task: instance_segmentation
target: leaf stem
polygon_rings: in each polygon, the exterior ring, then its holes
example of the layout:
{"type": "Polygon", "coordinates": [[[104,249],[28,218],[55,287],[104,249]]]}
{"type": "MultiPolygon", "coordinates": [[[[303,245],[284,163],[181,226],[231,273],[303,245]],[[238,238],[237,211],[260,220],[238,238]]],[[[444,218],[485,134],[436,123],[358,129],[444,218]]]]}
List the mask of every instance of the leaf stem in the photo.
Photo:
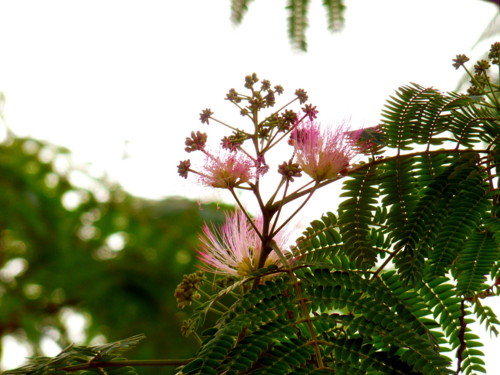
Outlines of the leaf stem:
{"type": "Polygon", "coordinates": [[[160,359],[158,360],[132,360],[110,361],[102,361],[90,362],[78,365],[59,368],[49,369],[54,370],[70,372],[74,372],[92,368],[116,367],[137,366],[180,366],[185,365],[193,359],[160,359]]]}
{"type": "Polygon", "coordinates": [[[210,119],[221,124],[222,125],[238,133],[241,133],[245,135],[246,136],[251,137],[251,134],[248,133],[242,130],[236,128],[222,121],[212,117],[210,117],[210,119]]]}

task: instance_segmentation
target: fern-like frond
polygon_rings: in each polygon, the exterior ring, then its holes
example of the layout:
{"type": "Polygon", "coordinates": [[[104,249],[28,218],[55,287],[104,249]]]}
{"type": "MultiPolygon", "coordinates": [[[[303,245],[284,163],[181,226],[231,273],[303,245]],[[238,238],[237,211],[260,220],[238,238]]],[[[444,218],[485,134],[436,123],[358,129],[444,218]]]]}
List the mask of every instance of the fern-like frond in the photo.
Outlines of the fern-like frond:
{"type": "Polygon", "coordinates": [[[457,289],[459,293],[469,298],[481,290],[485,289],[485,285],[486,277],[489,273],[494,263],[499,260],[499,250],[490,232],[476,230],[470,236],[465,244],[463,251],[459,255],[456,267],[457,289]]]}
{"type": "MultiPolygon", "coordinates": [[[[293,47],[304,52],[307,51],[306,30],[308,26],[307,18],[308,10],[309,0],[288,0],[286,8],[289,12],[288,21],[288,32],[291,43],[293,47]]],[[[344,15],[345,9],[344,0],[323,0],[323,5],[326,11],[328,30],[332,32],[341,30],[344,25],[344,15]]],[[[240,24],[248,10],[248,6],[254,0],[231,0],[231,19],[235,24],[240,24]]]]}
{"type": "Polygon", "coordinates": [[[454,110],[451,118],[450,129],[453,135],[453,141],[456,142],[456,148],[463,147],[472,148],[480,142],[484,142],[488,144],[494,144],[499,142],[500,130],[500,114],[482,106],[472,105],[467,106],[462,106],[454,110]]]}
{"type": "Polygon", "coordinates": [[[427,143],[433,134],[435,133],[440,121],[436,121],[435,115],[440,113],[433,111],[428,108],[432,102],[437,101],[441,104],[442,99],[441,95],[437,90],[413,84],[412,86],[402,86],[391,99],[387,101],[385,108],[382,112],[383,118],[383,131],[387,138],[386,141],[388,147],[396,149],[400,151],[413,149],[412,143],[427,143]]]}
{"type": "Polygon", "coordinates": [[[323,311],[338,310],[342,311],[346,309],[352,314],[360,317],[350,322],[348,328],[352,334],[363,336],[371,334],[375,343],[377,337],[386,345],[395,346],[401,360],[405,362],[415,370],[424,373],[449,373],[446,369],[449,364],[449,360],[441,356],[436,350],[436,343],[431,339],[432,335],[427,328],[397,296],[389,290],[385,284],[377,282],[372,282],[351,272],[331,272],[327,270],[317,270],[312,274],[304,274],[303,284],[307,294],[312,296],[312,310],[323,311]]]}
{"type": "Polygon", "coordinates": [[[383,163],[378,167],[381,172],[380,178],[380,194],[382,198],[382,205],[388,208],[387,225],[392,238],[396,239],[401,237],[405,226],[408,222],[411,214],[418,200],[418,189],[417,181],[414,175],[415,160],[407,158],[397,158],[383,163]]]}
{"type": "Polygon", "coordinates": [[[60,374],[60,375],[73,373],[78,370],[85,371],[89,374],[95,373],[100,374],[124,374],[137,375],[134,368],[125,365],[121,366],[114,366],[113,362],[121,361],[122,354],[139,343],[146,336],[142,335],[137,335],[132,337],[118,341],[106,344],[94,346],[70,346],[66,348],[54,358],[42,357],[38,357],[31,359],[27,365],[17,369],[4,372],[3,375],[43,375],[60,374]]]}
{"type": "MultiPolygon", "coordinates": [[[[303,232],[302,236],[296,240],[297,245],[293,250],[293,255],[296,261],[304,264],[313,265],[320,265],[320,263],[324,265],[331,264],[334,262],[338,264],[345,256],[340,254],[343,244],[341,236],[338,230],[338,219],[333,213],[329,212],[321,217],[321,220],[313,220],[310,224],[303,232]]],[[[338,265],[340,269],[344,269],[342,266],[338,265]]]]}
{"type": "Polygon", "coordinates": [[[402,375],[417,374],[421,372],[412,371],[412,367],[395,355],[386,351],[379,351],[375,346],[359,337],[355,338],[337,338],[331,338],[331,350],[333,351],[335,360],[332,366],[336,374],[344,374],[344,375],[373,373],[392,374],[402,375]]]}
{"type": "Polygon", "coordinates": [[[345,4],[344,6],[343,0],[323,0],[323,5],[325,6],[327,13],[328,29],[331,31],[337,31],[341,30],[344,24],[344,20],[343,13],[345,9],[345,4]]]}
{"type": "MultiPolygon", "coordinates": [[[[500,249],[500,204],[497,204],[491,208],[491,215],[483,219],[484,221],[485,229],[490,233],[495,244],[496,248],[500,249]]],[[[493,280],[496,280],[500,278],[500,274],[498,271],[498,267],[496,267],[496,273],[495,271],[495,267],[493,267],[492,270],[493,271],[490,275],[493,280]]],[[[498,201],[500,201],[500,191],[497,191],[494,197],[498,198],[498,201]]]]}
{"type": "Polygon", "coordinates": [[[484,325],[487,330],[492,334],[498,336],[499,332],[496,326],[500,326],[500,321],[494,312],[489,306],[485,306],[481,303],[480,299],[473,300],[474,314],[479,318],[479,322],[484,325]]]}
{"type": "Polygon", "coordinates": [[[294,298],[293,290],[286,289],[289,285],[285,284],[282,279],[277,279],[268,282],[249,292],[233,305],[231,311],[221,318],[215,328],[204,333],[205,338],[203,348],[198,354],[196,360],[182,368],[180,374],[224,373],[231,370],[246,371],[254,370],[252,374],[265,374],[272,369],[273,373],[281,373],[286,374],[295,368],[306,366],[314,352],[307,329],[303,324],[297,322],[300,318],[294,298]]]}
{"type": "MultiPolygon", "coordinates": [[[[398,301],[395,307],[396,311],[400,312],[404,309],[406,311],[407,319],[410,320],[417,318],[422,326],[417,329],[417,332],[427,335],[429,339],[437,348],[437,345],[443,344],[442,335],[439,331],[433,330],[439,326],[435,321],[428,318],[433,312],[432,308],[418,291],[414,289],[406,287],[403,283],[399,275],[394,271],[389,271],[381,274],[381,280],[386,286],[390,293],[386,292],[386,299],[393,300],[395,299],[389,295],[393,294],[397,297],[398,301]]],[[[434,319],[438,318],[435,314],[434,319]]]]}
{"type": "MultiPolygon", "coordinates": [[[[428,307],[432,312],[433,317],[437,320],[446,337],[450,348],[457,351],[457,359],[460,365],[461,370],[468,374],[472,371],[478,371],[483,372],[482,368],[484,353],[476,348],[482,345],[478,340],[477,336],[470,333],[469,325],[475,321],[469,317],[471,313],[464,306],[465,301],[461,298],[457,296],[458,292],[456,286],[450,283],[450,279],[443,277],[434,277],[427,281],[422,281],[417,287],[418,292],[428,307]]],[[[445,348],[444,343],[440,343],[443,349],[445,348]]]]}
{"type": "Polygon", "coordinates": [[[457,192],[450,202],[446,209],[441,210],[445,213],[442,220],[443,223],[438,232],[437,237],[433,244],[433,249],[429,256],[429,266],[426,267],[426,272],[428,276],[444,275],[461,252],[464,244],[469,236],[480,224],[482,220],[482,215],[490,210],[492,201],[488,199],[487,194],[488,185],[484,184],[482,174],[477,170],[470,172],[469,176],[458,184],[457,192]]]}
{"type": "Polygon", "coordinates": [[[248,10],[248,5],[252,0],[231,0],[231,19],[234,23],[239,24],[248,10]]]}
{"type": "Polygon", "coordinates": [[[339,204],[339,226],[345,248],[346,255],[362,269],[367,269],[373,267],[376,262],[378,254],[377,250],[372,245],[372,241],[370,228],[378,200],[378,177],[375,166],[370,166],[350,175],[344,183],[344,192],[339,196],[348,198],[339,204]]]}
{"type": "Polygon", "coordinates": [[[457,156],[456,154],[442,153],[431,153],[429,152],[415,157],[416,161],[414,172],[417,177],[416,182],[418,187],[417,190],[419,192],[426,188],[437,176],[441,174],[456,160],[457,156]]]}
{"type": "Polygon", "coordinates": [[[325,371],[317,368],[313,343],[321,343],[321,352],[324,365],[340,374],[368,374],[380,372],[387,374],[449,374],[449,360],[438,351],[441,340],[438,331],[432,331],[438,325],[426,317],[432,313],[425,299],[417,293],[406,291],[397,273],[383,274],[381,279],[369,280],[367,271],[331,271],[327,269],[314,269],[300,268],[295,271],[306,300],[307,311],[313,329],[312,332],[297,304],[298,297],[287,276],[276,277],[241,296],[218,321],[215,327],[204,332],[202,347],[192,362],[181,368],[179,374],[216,374],[220,373],[277,374],[321,374],[325,371]]]}
{"type": "Polygon", "coordinates": [[[483,346],[478,335],[472,333],[468,325],[474,322],[472,319],[464,319],[466,326],[463,333],[461,334],[462,346],[458,349],[458,353],[460,364],[460,371],[456,371],[467,375],[472,374],[476,374],[477,372],[486,373],[485,363],[482,357],[484,357],[484,353],[480,350],[478,348],[483,346]]]}
{"type": "MultiPolygon", "coordinates": [[[[444,330],[445,334],[449,339],[453,337],[457,338],[458,332],[460,328],[460,324],[459,320],[461,315],[461,299],[457,296],[455,287],[446,276],[432,278],[428,282],[422,281],[417,287],[418,292],[424,301],[428,309],[432,312],[433,318],[437,320],[439,324],[444,330]]],[[[452,346],[458,346],[460,342],[452,342],[452,346]]]]}
{"type": "Polygon", "coordinates": [[[489,144],[498,139],[500,119],[499,114],[470,97],[453,93],[444,94],[432,88],[425,88],[415,84],[407,86],[401,87],[387,103],[383,113],[383,128],[387,136],[387,143],[389,147],[397,149],[398,152],[413,149],[413,145],[426,145],[428,149],[432,146],[442,145],[446,141],[456,142],[455,148],[463,147],[471,148],[481,140],[489,144]]]}
{"type": "Polygon", "coordinates": [[[289,12],[288,21],[288,29],[289,37],[292,42],[293,46],[301,50],[306,51],[307,47],[306,37],[305,33],[308,26],[307,15],[309,0],[288,0],[287,8],[289,12]]]}
{"type": "MultiPolygon", "coordinates": [[[[298,330],[291,325],[292,319],[297,319],[298,315],[297,307],[293,300],[293,292],[282,278],[276,278],[248,292],[232,305],[230,310],[223,315],[214,328],[208,330],[203,333],[204,340],[203,345],[195,360],[182,368],[180,374],[193,374],[216,373],[230,369],[248,369],[258,364],[256,360],[261,360],[261,353],[273,349],[278,344],[274,338],[286,337],[290,339],[294,337],[299,339],[298,330]],[[247,344],[253,348],[251,352],[247,352],[247,344]],[[238,340],[241,337],[245,337],[245,341],[238,340]]],[[[295,349],[299,351],[305,344],[297,341],[295,349]]],[[[278,367],[286,365],[281,363],[278,367]]],[[[309,345],[308,350],[313,349],[309,345]]]]}
{"type": "Polygon", "coordinates": [[[446,220],[450,210],[450,203],[460,189],[460,185],[473,171],[477,171],[477,154],[465,154],[438,176],[434,180],[423,193],[416,207],[412,212],[405,226],[401,238],[396,247],[397,254],[394,260],[403,278],[412,284],[421,277],[424,262],[440,228],[446,220]]]}

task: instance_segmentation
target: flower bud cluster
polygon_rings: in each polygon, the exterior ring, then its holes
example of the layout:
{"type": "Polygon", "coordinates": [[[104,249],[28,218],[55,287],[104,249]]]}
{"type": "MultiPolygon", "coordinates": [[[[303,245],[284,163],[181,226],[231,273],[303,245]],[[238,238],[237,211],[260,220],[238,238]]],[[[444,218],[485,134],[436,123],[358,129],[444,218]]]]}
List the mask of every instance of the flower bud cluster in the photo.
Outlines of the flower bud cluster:
{"type": "Polygon", "coordinates": [[[207,139],[207,135],[208,134],[197,131],[195,134],[195,132],[191,132],[191,137],[186,137],[185,146],[186,144],[185,151],[189,153],[198,150],[204,150],[207,139]]]}
{"type": "Polygon", "coordinates": [[[347,129],[343,126],[334,131],[325,130],[324,134],[320,135],[319,125],[315,121],[319,112],[315,106],[306,103],[309,95],[302,89],[297,89],[293,100],[280,109],[259,120],[260,111],[276,106],[276,96],[282,95],[284,91],[281,85],[272,86],[269,80],[260,80],[255,73],[245,77],[245,88],[250,90],[250,94],[241,94],[232,87],[225,98],[238,107],[241,113],[252,122],[253,128],[251,132],[227,124],[213,117],[214,112],[207,108],[200,113],[200,121],[208,125],[210,120],[217,122],[231,129],[232,134],[223,137],[220,143],[222,150],[213,153],[207,149],[207,134],[199,131],[191,132],[191,136],[186,138],[185,149],[188,153],[199,151],[205,154],[205,161],[201,170],[194,170],[190,160],[181,161],[178,166],[178,174],[186,179],[190,171],[198,175],[200,182],[210,187],[230,189],[240,188],[253,189],[259,178],[268,172],[269,168],[264,155],[280,141],[287,136],[291,136],[291,144],[295,144],[290,161],[286,161],[278,167],[277,171],[286,181],[293,182],[295,178],[302,176],[301,171],[306,169],[306,173],[316,181],[334,178],[343,169],[347,167],[354,153],[354,148],[343,132],[347,129]],[[286,108],[295,101],[304,105],[299,112],[286,108]],[[309,134],[306,139],[311,143],[296,142],[300,132],[309,134]],[[252,152],[243,147],[246,142],[251,142],[252,152]]]}
{"type": "Polygon", "coordinates": [[[198,291],[204,283],[204,273],[201,271],[197,271],[191,274],[184,275],[181,283],[177,287],[174,294],[178,303],[178,307],[182,309],[191,305],[193,301],[198,300],[201,296],[198,291]]]}
{"type": "Polygon", "coordinates": [[[293,182],[295,177],[300,177],[303,175],[301,174],[302,170],[298,163],[294,163],[290,160],[289,162],[285,161],[280,165],[278,167],[278,173],[279,173],[284,176],[284,178],[288,181],[289,181],[293,182]]]}
{"type": "Polygon", "coordinates": [[[498,92],[498,83],[493,83],[493,78],[489,72],[492,65],[497,65],[500,69],[500,42],[496,42],[491,45],[487,59],[482,59],[476,62],[473,67],[474,71],[472,74],[464,64],[470,60],[466,55],[461,54],[456,56],[452,64],[456,69],[463,67],[469,76],[471,85],[466,92],[471,96],[485,96],[491,100],[498,108],[499,107],[498,92]]]}

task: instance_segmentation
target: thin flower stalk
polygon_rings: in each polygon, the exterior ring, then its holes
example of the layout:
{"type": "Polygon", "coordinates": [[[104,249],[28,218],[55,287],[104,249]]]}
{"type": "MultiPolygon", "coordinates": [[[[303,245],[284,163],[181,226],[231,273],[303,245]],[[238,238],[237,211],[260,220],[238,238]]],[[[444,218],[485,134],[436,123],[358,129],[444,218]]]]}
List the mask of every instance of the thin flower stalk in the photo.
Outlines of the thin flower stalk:
{"type": "MultiPolygon", "coordinates": [[[[317,183],[309,190],[309,194],[296,210],[276,229],[275,228],[271,234],[272,237],[275,234],[280,232],[300,211],[308,202],[318,187],[318,183],[317,183]]],[[[280,207],[282,207],[284,203],[280,202],[280,207]]]]}

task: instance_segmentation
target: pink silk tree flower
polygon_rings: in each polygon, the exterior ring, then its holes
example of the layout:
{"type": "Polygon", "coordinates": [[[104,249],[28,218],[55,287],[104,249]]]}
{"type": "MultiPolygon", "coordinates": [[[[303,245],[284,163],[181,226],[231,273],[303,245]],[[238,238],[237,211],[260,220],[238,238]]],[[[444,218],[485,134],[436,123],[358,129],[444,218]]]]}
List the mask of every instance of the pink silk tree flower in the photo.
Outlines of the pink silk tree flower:
{"type": "Polygon", "coordinates": [[[231,189],[245,183],[249,182],[254,176],[254,162],[244,155],[236,153],[229,153],[216,156],[207,153],[207,161],[203,173],[200,173],[201,182],[209,186],[219,188],[227,188],[231,189]]]}
{"type": "MultiPolygon", "coordinates": [[[[200,246],[198,252],[198,258],[205,263],[202,267],[204,271],[217,273],[234,276],[245,276],[258,269],[257,268],[262,246],[261,240],[256,232],[249,222],[245,214],[241,211],[237,211],[232,214],[226,214],[226,221],[220,228],[210,227],[205,224],[200,235],[200,246]]],[[[278,256],[272,251],[265,263],[264,267],[279,263],[278,256]]],[[[255,220],[256,227],[260,230],[262,226],[262,219],[255,220]]],[[[278,245],[283,245],[283,236],[278,236],[277,241],[278,245]]]]}
{"type": "Polygon", "coordinates": [[[320,125],[316,122],[312,121],[308,121],[294,129],[291,136],[291,143],[294,147],[297,162],[305,173],[318,182],[336,177],[342,171],[347,168],[351,160],[357,153],[353,145],[352,139],[348,135],[346,131],[347,127],[343,124],[334,129],[328,128],[320,129],[320,125]]]}

